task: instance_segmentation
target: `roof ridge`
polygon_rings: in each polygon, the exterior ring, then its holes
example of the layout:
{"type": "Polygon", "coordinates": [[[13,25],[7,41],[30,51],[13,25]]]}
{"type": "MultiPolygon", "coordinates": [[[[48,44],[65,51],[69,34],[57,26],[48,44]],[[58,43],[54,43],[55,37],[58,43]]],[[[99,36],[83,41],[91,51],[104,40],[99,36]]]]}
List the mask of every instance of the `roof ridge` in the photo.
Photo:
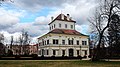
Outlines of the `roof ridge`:
{"type": "Polygon", "coordinates": [[[75,23],[77,22],[71,19],[71,17],[68,21],[67,19],[67,16],[63,14],[59,14],[56,18],[52,20],[49,24],[53,23],[55,20],[65,21],[70,22],[74,22],[75,23]],[[65,16],[64,17],[62,20],[61,15],[65,16]]]}

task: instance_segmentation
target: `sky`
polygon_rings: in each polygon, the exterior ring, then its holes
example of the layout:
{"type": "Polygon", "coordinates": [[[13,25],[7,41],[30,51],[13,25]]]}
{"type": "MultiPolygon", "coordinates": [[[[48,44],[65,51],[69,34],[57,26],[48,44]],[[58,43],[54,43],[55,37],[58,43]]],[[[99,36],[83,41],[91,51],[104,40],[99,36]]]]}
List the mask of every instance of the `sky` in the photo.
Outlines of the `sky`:
{"type": "Polygon", "coordinates": [[[91,16],[93,11],[97,4],[95,1],[96,0],[12,0],[15,2],[10,2],[8,1],[1,4],[0,9],[0,33],[3,33],[5,37],[5,41],[8,42],[10,41],[10,37],[13,36],[14,36],[14,39],[17,39],[23,29],[28,32],[29,35],[33,38],[33,42],[37,42],[37,40],[36,39],[42,35],[43,35],[48,32],[49,32],[49,28],[48,23],[52,20],[50,20],[52,16],[55,17],[62,13],[66,15],[66,14],[70,14],[70,15],[76,22],[76,30],[84,34],[90,35],[89,34],[90,28],[89,23],[87,19],[91,16]]]}

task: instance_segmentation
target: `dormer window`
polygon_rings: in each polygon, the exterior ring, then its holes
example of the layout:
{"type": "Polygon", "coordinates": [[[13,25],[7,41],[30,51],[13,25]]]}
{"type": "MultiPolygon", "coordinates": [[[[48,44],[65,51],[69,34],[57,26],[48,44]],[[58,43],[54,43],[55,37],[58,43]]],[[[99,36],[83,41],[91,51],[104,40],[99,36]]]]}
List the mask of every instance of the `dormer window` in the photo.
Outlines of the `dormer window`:
{"type": "Polygon", "coordinates": [[[73,29],[73,25],[71,25],[71,29],[73,29]]]}
{"type": "Polygon", "coordinates": [[[67,28],[67,24],[65,24],[65,28],[67,28]]]}
{"type": "Polygon", "coordinates": [[[53,25],[52,28],[53,30],[53,25]]]}
{"type": "Polygon", "coordinates": [[[51,26],[50,29],[51,31],[51,26]]]}
{"type": "Polygon", "coordinates": [[[61,28],[61,24],[59,22],[59,28],[61,28]]]}
{"type": "Polygon", "coordinates": [[[55,29],[55,25],[54,23],[54,27],[55,29]]]}

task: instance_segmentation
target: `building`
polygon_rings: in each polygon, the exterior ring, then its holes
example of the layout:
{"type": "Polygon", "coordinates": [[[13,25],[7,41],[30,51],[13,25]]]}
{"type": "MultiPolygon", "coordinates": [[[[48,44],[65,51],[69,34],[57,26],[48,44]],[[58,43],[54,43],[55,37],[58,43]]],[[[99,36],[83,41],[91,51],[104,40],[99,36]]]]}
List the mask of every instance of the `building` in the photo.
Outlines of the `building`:
{"type": "Polygon", "coordinates": [[[75,30],[75,27],[76,21],[72,20],[72,19],[68,13],[66,17],[64,14],[60,14],[54,19],[55,18],[51,17],[51,22],[48,24],[49,26],[50,31],[46,34],[38,38],[39,45],[38,50],[38,56],[43,56],[41,55],[48,56],[67,56],[71,57],[75,56],[73,57],[80,56],[88,56],[89,54],[89,38],[88,36],[81,33],[75,30]]]}
{"type": "Polygon", "coordinates": [[[26,55],[24,54],[29,55],[30,51],[30,45],[12,45],[12,49],[11,49],[13,53],[13,55],[26,55]]]}
{"type": "Polygon", "coordinates": [[[3,43],[0,43],[0,55],[5,55],[6,54],[8,49],[7,48],[3,43]]]}
{"type": "Polygon", "coordinates": [[[31,54],[29,55],[36,54],[38,53],[38,44],[34,44],[36,45],[31,45],[29,46],[30,50],[29,48],[30,52],[29,54],[31,54]]]}
{"type": "Polygon", "coordinates": [[[38,52],[38,44],[34,44],[36,45],[12,45],[12,49],[13,55],[22,55],[27,54],[28,55],[37,54],[38,52]]]}

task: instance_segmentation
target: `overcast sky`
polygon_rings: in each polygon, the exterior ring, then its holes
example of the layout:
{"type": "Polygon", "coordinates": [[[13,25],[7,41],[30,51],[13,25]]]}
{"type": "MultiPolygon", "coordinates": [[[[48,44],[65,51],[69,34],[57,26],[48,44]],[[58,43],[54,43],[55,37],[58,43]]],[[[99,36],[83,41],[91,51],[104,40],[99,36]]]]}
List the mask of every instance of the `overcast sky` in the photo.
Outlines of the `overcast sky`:
{"type": "Polygon", "coordinates": [[[89,34],[89,22],[87,20],[88,17],[91,16],[94,9],[96,5],[96,4],[95,0],[14,0],[14,3],[7,2],[2,4],[0,7],[0,32],[3,33],[7,40],[7,41],[9,40],[11,35],[13,35],[16,39],[17,37],[23,29],[29,33],[34,39],[48,32],[49,30],[48,22],[49,24],[51,17],[51,16],[55,17],[61,13],[61,12],[66,15],[66,14],[70,14],[70,15],[73,19],[77,21],[76,24],[76,30],[84,34],[89,34]]]}

